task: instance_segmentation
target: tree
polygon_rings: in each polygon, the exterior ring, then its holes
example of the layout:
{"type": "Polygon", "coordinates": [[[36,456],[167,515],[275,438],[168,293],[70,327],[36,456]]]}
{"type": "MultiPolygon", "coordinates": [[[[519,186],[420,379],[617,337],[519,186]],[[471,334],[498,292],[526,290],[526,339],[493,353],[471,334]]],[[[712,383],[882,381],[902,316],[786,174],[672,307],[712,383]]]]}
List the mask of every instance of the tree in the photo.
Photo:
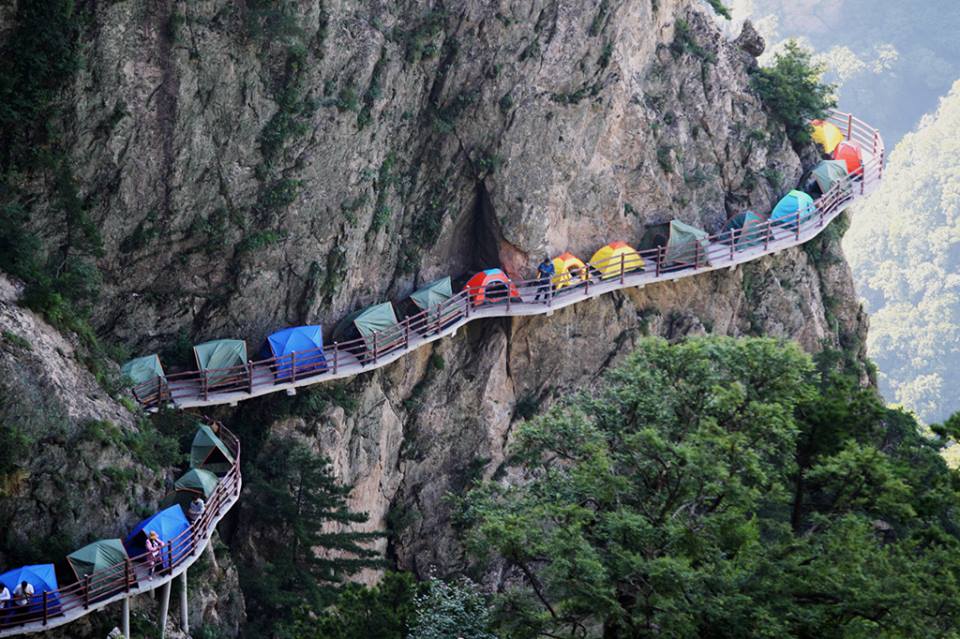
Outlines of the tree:
{"type": "Polygon", "coordinates": [[[960,575],[957,482],[938,454],[941,442],[923,439],[912,416],[885,408],[875,392],[836,372],[819,372],[797,346],[766,339],[709,338],[671,345],[659,339],[645,340],[623,366],[609,374],[596,397],[582,395],[519,427],[511,458],[526,472],[527,481],[517,486],[488,481],[467,494],[460,510],[470,550],[480,559],[504,561],[508,568],[505,591],[496,601],[496,628],[509,637],[904,637],[949,636],[960,623],[960,575]]]}
{"type": "Polygon", "coordinates": [[[448,583],[432,577],[426,584],[425,592],[415,597],[416,617],[407,639],[497,639],[488,631],[490,620],[486,601],[476,584],[465,578],[448,583]]]}
{"type": "Polygon", "coordinates": [[[294,637],[298,634],[286,634],[296,610],[303,606],[312,611],[320,611],[336,599],[338,588],[346,577],[368,567],[383,567],[383,561],[378,552],[367,547],[367,543],[381,537],[381,533],[351,531],[349,526],[367,521],[366,514],[351,511],[345,502],[351,488],[338,484],[331,471],[330,463],[293,438],[270,438],[263,446],[253,467],[245,471],[250,480],[250,518],[271,537],[270,553],[263,565],[248,566],[249,576],[245,580],[254,636],[294,637]]]}
{"type": "Polygon", "coordinates": [[[785,127],[789,137],[796,145],[810,142],[809,122],[813,119],[824,117],[828,109],[837,104],[832,94],[834,87],[821,82],[825,67],[812,62],[810,52],[804,49],[795,41],[788,41],[782,51],[775,54],[773,66],[757,68],[752,78],[752,84],[766,107],[785,127]]]}

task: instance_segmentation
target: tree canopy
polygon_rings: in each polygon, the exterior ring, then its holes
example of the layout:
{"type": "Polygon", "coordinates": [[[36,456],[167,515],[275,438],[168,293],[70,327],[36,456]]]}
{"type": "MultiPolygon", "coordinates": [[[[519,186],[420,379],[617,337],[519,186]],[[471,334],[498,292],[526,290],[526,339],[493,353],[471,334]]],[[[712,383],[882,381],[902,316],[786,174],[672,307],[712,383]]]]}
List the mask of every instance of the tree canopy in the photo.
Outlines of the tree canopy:
{"type": "Polygon", "coordinates": [[[504,562],[506,572],[494,615],[500,637],[951,637],[960,625],[960,524],[957,520],[957,479],[938,454],[940,442],[923,438],[910,414],[885,407],[876,393],[824,365],[817,367],[797,346],[768,339],[703,338],[672,345],[658,339],[647,339],[622,366],[608,374],[599,393],[581,395],[520,426],[512,448],[512,463],[523,470],[524,482],[484,482],[463,497],[461,515],[469,546],[479,560],[504,562]]]}

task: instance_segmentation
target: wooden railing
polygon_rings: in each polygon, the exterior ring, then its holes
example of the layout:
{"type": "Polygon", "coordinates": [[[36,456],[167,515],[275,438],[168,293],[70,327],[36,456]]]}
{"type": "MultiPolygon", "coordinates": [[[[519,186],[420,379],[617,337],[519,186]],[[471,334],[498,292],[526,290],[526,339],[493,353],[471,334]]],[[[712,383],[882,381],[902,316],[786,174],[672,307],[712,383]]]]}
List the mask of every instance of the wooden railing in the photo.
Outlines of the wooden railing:
{"type": "Polygon", "coordinates": [[[93,573],[74,583],[54,591],[36,593],[28,604],[21,606],[12,605],[0,611],[0,637],[34,632],[62,625],[129,596],[151,590],[173,579],[197,560],[209,541],[217,524],[236,502],[239,497],[242,480],[240,469],[240,443],[231,432],[221,426],[218,434],[235,458],[230,469],[219,481],[206,503],[204,513],[176,538],[165,541],[153,579],[147,579],[150,552],[129,558],[122,563],[93,573]]]}
{"type": "Polygon", "coordinates": [[[521,295],[518,300],[506,287],[486,289],[479,304],[473,290],[463,290],[438,305],[402,320],[398,325],[372,335],[311,350],[254,361],[233,367],[176,373],[136,386],[132,391],[139,402],[149,410],[167,404],[179,407],[232,403],[254,396],[359,373],[395,360],[398,352],[406,352],[452,332],[472,318],[549,313],[555,305],[587,299],[616,289],[691,276],[707,270],[742,263],[803,243],[816,235],[851,202],[868,193],[882,178],[885,149],[879,132],[850,114],[834,111],[827,117],[864,150],[863,167],[837,183],[810,206],[785,219],[771,220],[735,231],[723,232],[677,247],[659,247],[619,256],[599,263],[588,264],[588,277],[573,277],[559,290],[537,279],[512,282],[521,295]],[[634,268],[640,258],[643,268],[634,268]]]}

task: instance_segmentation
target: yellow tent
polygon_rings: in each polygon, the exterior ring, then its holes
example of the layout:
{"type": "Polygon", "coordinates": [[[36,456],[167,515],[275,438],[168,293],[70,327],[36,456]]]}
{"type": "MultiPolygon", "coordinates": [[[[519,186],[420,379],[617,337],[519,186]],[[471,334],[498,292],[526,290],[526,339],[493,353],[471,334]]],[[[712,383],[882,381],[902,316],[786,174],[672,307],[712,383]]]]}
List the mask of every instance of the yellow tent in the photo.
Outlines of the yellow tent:
{"type": "Polygon", "coordinates": [[[601,275],[601,279],[609,279],[619,276],[622,262],[625,272],[644,269],[645,263],[634,248],[621,241],[614,241],[601,248],[592,256],[590,263],[601,275]]]}
{"type": "Polygon", "coordinates": [[[832,153],[839,144],[844,141],[845,137],[839,128],[832,123],[821,120],[813,120],[811,123],[813,141],[819,144],[823,149],[825,153],[832,153]]]}
{"type": "Polygon", "coordinates": [[[588,276],[588,272],[584,262],[569,252],[565,252],[552,260],[555,271],[555,275],[552,281],[557,290],[578,282],[575,280],[585,280],[588,276]]]}

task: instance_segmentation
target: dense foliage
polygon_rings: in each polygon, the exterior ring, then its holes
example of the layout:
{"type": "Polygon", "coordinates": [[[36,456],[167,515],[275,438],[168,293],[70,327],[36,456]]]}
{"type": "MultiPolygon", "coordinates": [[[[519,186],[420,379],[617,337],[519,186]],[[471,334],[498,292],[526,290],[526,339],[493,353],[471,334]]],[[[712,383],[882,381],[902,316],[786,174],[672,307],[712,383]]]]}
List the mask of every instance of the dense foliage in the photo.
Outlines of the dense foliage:
{"type": "Polygon", "coordinates": [[[256,525],[270,535],[270,553],[264,562],[253,562],[245,568],[242,583],[248,606],[250,636],[283,638],[302,636],[297,630],[297,609],[320,611],[334,601],[345,578],[365,568],[382,567],[383,559],[367,543],[381,537],[379,533],[357,532],[352,527],[367,520],[367,515],[350,511],[346,503],[350,488],[337,482],[332,473],[329,460],[313,452],[302,443],[291,437],[272,437],[263,444],[256,464],[243,470],[250,489],[243,507],[256,525]]]}
{"type": "Polygon", "coordinates": [[[783,50],[775,55],[772,66],[758,68],[752,78],[752,85],[760,96],[764,105],[785,126],[787,134],[796,145],[810,141],[809,123],[811,119],[824,117],[828,109],[836,105],[832,93],[834,87],[821,82],[825,67],[812,61],[810,52],[792,41],[786,44],[783,50]]]}
{"type": "Polygon", "coordinates": [[[855,224],[843,243],[871,318],[868,349],[880,369],[879,386],[886,397],[912,409],[926,422],[940,421],[960,408],[960,400],[955,391],[960,383],[960,199],[960,140],[956,133],[960,125],[960,82],[944,100],[937,114],[924,122],[917,132],[907,135],[891,154],[880,191],[873,197],[865,211],[869,223],[855,224]]]}
{"type": "Polygon", "coordinates": [[[495,611],[498,634],[511,637],[872,637],[951,637],[960,625],[960,526],[957,476],[943,465],[938,442],[924,440],[910,415],[886,408],[875,393],[826,365],[826,357],[818,368],[794,345],[771,340],[711,338],[670,345],[660,339],[645,340],[623,366],[609,374],[596,397],[584,394],[519,428],[512,454],[529,479],[519,486],[489,481],[467,494],[461,512],[471,548],[478,557],[505,561],[508,579],[495,611]]]}

